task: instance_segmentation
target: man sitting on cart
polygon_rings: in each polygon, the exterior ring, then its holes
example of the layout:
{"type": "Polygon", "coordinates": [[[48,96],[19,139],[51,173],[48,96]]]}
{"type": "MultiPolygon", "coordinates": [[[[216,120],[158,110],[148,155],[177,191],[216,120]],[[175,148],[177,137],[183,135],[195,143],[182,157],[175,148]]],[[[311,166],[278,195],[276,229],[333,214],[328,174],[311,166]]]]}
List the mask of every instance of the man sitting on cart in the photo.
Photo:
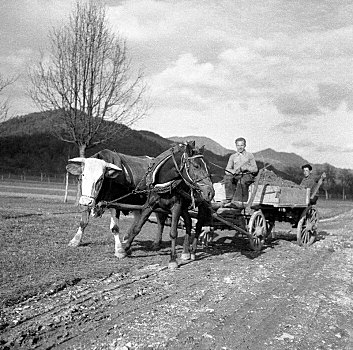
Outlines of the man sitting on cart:
{"type": "MultiPolygon", "coordinates": [[[[310,188],[310,191],[312,195],[314,191],[316,192],[317,190],[318,182],[312,173],[312,167],[310,164],[306,164],[301,167],[303,171],[304,177],[299,185],[306,188],[310,188]]],[[[310,200],[310,204],[316,204],[317,200],[318,200],[318,196],[315,194],[310,200]]]]}
{"type": "Polygon", "coordinates": [[[227,208],[243,208],[245,203],[248,201],[248,191],[250,184],[254,182],[254,178],[258,170],[253,154],[245,150],[246,146],[246,140],[242,137],[238,137],[235,141],[237,151],[230,156],[225,172],[224,180],[226,200],[224,207],[227,208]]]}

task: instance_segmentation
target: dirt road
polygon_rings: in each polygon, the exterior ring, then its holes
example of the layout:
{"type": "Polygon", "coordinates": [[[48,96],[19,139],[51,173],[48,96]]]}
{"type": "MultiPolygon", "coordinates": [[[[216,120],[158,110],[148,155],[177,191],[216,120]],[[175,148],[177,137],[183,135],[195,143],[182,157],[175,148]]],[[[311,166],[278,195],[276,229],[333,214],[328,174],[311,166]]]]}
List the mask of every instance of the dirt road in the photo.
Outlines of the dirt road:
{"type": "MultiPolygon", "coordinates": [[[[168,270],[165,264],[160,263],[159,257],[168,253],[167,247],[148,260],[149,264],[145,266],[130,264],[131,267],[97,280],[82,281],[59,287],[33,297],[23,302],[3,308],[0,326],[0,349],[113,349],[117,350],[138,349],[271,349],[275,350],[292,349],[353,349],[353,211],[349,212],[321,222],[319,241],[309,248],[303,249],[283,234],[261,253],[250,252],[241,240],[232,245],[227,237],[232,234],[220,235],[211,247],[200,250],[197,261],[185,264],[175,271],[168,270]]],[[[130,261],[139,259],[133,256],[130,261]]]]}

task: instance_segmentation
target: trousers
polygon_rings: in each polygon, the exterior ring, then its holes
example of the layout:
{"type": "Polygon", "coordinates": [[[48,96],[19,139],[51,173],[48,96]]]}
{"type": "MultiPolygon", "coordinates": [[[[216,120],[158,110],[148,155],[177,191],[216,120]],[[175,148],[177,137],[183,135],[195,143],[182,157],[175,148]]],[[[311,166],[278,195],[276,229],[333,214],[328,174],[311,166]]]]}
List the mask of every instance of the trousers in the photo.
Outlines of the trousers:
{"type": "Polygon", "coordinates": [[[234,201],[247,202],[248,198],[248,193],[250,184],[254,182],[254,176],[250,173],[244,173],[246,174],[234,175],[228,174],[224,175],[223,181],[224,181],[226,200],[229,201],[234,201]]]}

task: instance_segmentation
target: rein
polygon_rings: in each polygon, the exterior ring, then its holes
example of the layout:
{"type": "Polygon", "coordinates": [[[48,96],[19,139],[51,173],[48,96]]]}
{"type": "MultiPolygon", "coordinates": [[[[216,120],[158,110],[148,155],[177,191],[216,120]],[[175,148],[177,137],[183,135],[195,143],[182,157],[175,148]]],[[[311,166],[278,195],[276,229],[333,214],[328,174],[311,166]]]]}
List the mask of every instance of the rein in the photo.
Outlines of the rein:
{"type": "MultiPolygon", "coordinates": [[[[171,157],[174,163],[175,168],[181,179],[177,179],[173,180],[169,185],[159,188],[157,188],[153,185],[149,185],[147,189],[143,189],[139,190],[139,186],[145,181],[147,177],[153,170],[153,166],[149,167],[145,175],[135,189],[125,195],[118,198],[114,200],[107,202],[103,201],[99,202],[96,206],[100,208],[118,203],[121,200],[131,195],[155,192],[158,193],[165,193],[170,192],[174,189],[178,187],[183,180],[191,189],[191,198],[193,207],[195,207],[194,191],[200,192],[200,190],[197,186],[198,183],[209,177],[209,175],[205,176],[202,178],[194,180],[190,175],[189,171],[190,165],[190,161],[197,158],[201,158],[204,164],[203,158],[203,154],[199,154],[192,156],[188,157],[185,152],[182,155],[180,163],[180,167],[177,163],[175,156],[175,146],[169,150],[169,154],[168,154],[161,160],[171,157]],[[187,177],[187,178],[183,175],[183,171],[184,167],[187,177]]],[[[181,149],[179,147],[178,151],[181,149]]]]}

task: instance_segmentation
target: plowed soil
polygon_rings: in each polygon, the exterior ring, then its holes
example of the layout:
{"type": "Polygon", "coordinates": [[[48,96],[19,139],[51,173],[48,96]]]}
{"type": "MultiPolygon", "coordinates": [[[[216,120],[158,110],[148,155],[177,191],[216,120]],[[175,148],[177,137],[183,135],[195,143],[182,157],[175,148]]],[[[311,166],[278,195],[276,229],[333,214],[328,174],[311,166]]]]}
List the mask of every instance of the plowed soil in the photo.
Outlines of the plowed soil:
{"type": "MultiPolygon", "coordinates": [[[[158,252],[151,250],[156,225],[148,222],[134,243],[131,257],[121,260],[114,257],[114,242],[109,230],[109,214],[91,221],[81,247],[73,248],[66,246],[77,230],[80,214],[74,204],[61,204],[58,200],[11,197],[0,198],[1,228],[0,260],[2,275],[0,298],[2,305],[0,324],[0,349],[196,349],[271,349],[275,350],[292,349],[353,349],[353,205],[337,208],[337,202],[322,208],[325,218],[320,222],[318,241],[308,248],[299,247],[296,243],[295,233],[283,224],[275,226],[276,238],[260,254],[249,250],[246,239],[235,236],[235,231],[218,231],[214,242],[208,247],[200,246],[196,261],[184,263],[176,270],[168,270],[169,238],[166,231],[162,250],[158,252]]],[[[121,217],[121,232],[127,229],[132,217],[121,217]]],[[[180,229],[179,253],[184,232],[180,229]]]]}

